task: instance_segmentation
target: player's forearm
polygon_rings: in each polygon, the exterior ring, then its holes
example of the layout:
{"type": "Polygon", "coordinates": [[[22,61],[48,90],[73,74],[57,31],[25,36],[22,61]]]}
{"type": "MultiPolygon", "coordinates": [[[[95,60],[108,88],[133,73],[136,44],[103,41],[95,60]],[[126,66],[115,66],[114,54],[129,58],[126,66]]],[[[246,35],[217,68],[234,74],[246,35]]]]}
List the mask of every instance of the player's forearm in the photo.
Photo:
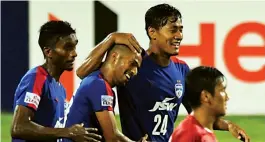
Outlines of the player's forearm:
{"type": "Polygon", "coordinates": [[[76,73],[78,77],[82,79],[89,74],[98,68],[99,68],[100,65],[106,52],[111,48],[114,43],[114,41],[112,36],[111,34],[109,35],[91,51],[89,55],[79,68],[77,69],[76,73]]]}
{"type": "Polygon", "coordinates": [[[134,142],[120,132],[119,130],[115,130],[117,131],[113,133],[114,134],[108,135],[104,134],[105,141],[108,142],[134,142]]]}
{"type": "Polygon", "coordinates": [[[11,133],[13,138],[23,139],[28,140],[55,140],[59,138],[70,138],[69,131],[67,128],[54,128],[44,127],[39,125],[35,123],[30,121],[30,122],[13,126],[12,131],[11,133]]]}
{"type": "Polygon", "coordinates": [[[216,120],[214,124],[214,128],[213,126],[214,130],[219,130],[228,131],[228,124],[231,123],[230,121],[226,120],[222,119],[224,118],[220,118],[216,120]]]}
{"type": "Polygon", "coordinates": [[[133,141],[124,135],[119,131],[118,131],[116,135],[118,142],[133,142],[133,141]]]}

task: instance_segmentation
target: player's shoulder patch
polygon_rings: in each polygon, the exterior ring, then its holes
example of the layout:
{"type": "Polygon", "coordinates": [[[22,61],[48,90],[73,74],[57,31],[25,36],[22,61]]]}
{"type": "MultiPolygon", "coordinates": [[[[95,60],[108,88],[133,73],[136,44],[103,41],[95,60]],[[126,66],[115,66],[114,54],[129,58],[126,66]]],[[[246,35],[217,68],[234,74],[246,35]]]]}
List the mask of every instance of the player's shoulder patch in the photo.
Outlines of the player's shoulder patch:
{"type": "Polygon", "coordinates": [[[38,85],[41,89],[47,79],[48,75],[49,74],[45,71],[47,70],[42,69],[44,68],[39,66],[34,68],[33,68],[29,70],[28,71],[22,78],[21,81],[22,84],[25,84],[29,82],[37,82],[38,85]]]}
{"type": "Polygon", "coordinates": [[[108,106],[112,107],[113,105],[113,98],[114,100],[113,96],[105,95],[101,95],[101,105],[104,106],[108,106]]]}
{"type": "Polygon", "coordinates": [[[40,97],[40,96],[34,93],[28,92],[27,91],[25,97],[24,101],[25,103],[34,105],[35,108],[38,108],[39,103],[41,98],[40,97]]]}
{"type": "Polygon", "coordinates": [[[171,56],[170,58],[174,63],[183,64],[187,65],[188,64],[184,61],[179,59],[175,56],[171,56]]]}

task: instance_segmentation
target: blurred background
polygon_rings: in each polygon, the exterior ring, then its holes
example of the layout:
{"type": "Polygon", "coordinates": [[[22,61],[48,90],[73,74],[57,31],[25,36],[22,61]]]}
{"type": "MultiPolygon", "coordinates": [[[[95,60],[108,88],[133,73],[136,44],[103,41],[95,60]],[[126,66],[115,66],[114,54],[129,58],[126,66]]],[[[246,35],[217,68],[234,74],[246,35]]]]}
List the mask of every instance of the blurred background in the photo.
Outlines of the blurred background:
{"type": "MultiPolygon", "coordinates": [[[[228,81],[228,86],[227,90],[230,98],[228,105],[228,112],[226,118],[235,122],[246,130],[252,139],[252,142],[265,142],[265,51],[265,20],[264,16],[265,10],[265,2],[254,1],[244,2],[236,0],[237,1],[195,1],[189,0],[154,1],[150,0],[146,1],[120,0],[100,1],[85,0],[81,1],[1,1],[1,141],[6,142],[10,141],[10,126],[12,119],[12,108],[15,90],[21,78],[27,71],[27,70],[44,62],[43,56],[38,43],[39,29],[42,24],[49,20],[64,20],[70,22],[76,30],[79,41],[77,48],[78,57],[76,58],[75,67],[79,66],[96,44],[105,38],[110,32],[126,32],[133,33],[136,38],[144,49],[148,49],[149,41],[145,31],[144,15],[149,8],[157,4],[166,3],[173,5],[181,11],[183,16],[184,33],[184,37],[180,51],[180,58],[187,62],[190,68],[200,65],[204,65],[215,66],[224,73],[228,81]]],[[[64,72],[61,81],[67,89],[68,100],[80,83],[80,79],[72,72],[64,72]]],[[[224,132],[217,132],[216,134],[220,142],[232,142],[237,141],[230,133],[224,132]]],[[[183,106],[180,110],[181,116],[176,124],[187,114],[183,106]]],[[[118,104],[115,109],[118,115],[118,104]]],[[[117,119],[119,122],[119,117],[117,114],[117,119]]]]}

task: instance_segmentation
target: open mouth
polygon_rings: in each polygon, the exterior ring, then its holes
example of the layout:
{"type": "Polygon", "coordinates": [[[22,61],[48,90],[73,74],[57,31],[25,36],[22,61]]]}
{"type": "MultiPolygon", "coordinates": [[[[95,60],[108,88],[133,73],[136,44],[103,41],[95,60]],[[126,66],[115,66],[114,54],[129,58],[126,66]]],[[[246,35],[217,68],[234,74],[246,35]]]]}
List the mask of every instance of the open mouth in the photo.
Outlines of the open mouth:
{"type": "Polygon", "coordinates": [[[180,42],[175,42],[171,43],[171,45],[177,49],[180,47],[180,42]]]}
{"type": "Polygon", "coordinates": [[[71,60],[66,62],[69,64],[74,64],[74,61],[76,60],[71,60]]]}
{"type": "Polygon", "coordinates": [[[128,81],[129,79],[130,81],[131,76],[127,73],[125,75],[128,81]]]}

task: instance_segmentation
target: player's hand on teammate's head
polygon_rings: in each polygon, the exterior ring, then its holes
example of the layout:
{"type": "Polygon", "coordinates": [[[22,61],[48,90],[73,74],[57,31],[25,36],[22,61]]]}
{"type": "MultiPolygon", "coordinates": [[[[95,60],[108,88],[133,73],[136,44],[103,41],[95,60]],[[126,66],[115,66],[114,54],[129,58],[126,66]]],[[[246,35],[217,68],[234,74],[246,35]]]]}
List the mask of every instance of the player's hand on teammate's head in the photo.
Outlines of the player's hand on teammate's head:
{"type": "Polygon", "coordinates": [[[114,32],[116,33],[111,33],[110,36],[113,40],[114,43],[117,44],[123,44],[129,47],[133,52],[138,53],[142,53],[142,49],[143,50],[139,43],[133,35],[134,34],[128,33],[122,33],[114,32]]]}
{"type": "Polygon", "coordinates": [[[69,129],[70,133],[70,137],[73,141],[78,142],[101,142],[99,141],[103,138],[99,135],[95,133],[98,131],[96,128],[86,128],[82,126],[84,126],[83,122],[82,124],[76,124],[70,127],[69,129]]]}
{"type": "Polygon", "coordinates": [[[147,142],[148,135],[146,133],[145,136],[141,138],[138,142],[147,142]]]}
{"type": "Polygon", "coordinates": [[[229,123],[228,128],[228,129],[232,134],[234,137],[244,142],[250,142],[250,138],[244,130],[235,124],[231,123],[229,123]]]}

